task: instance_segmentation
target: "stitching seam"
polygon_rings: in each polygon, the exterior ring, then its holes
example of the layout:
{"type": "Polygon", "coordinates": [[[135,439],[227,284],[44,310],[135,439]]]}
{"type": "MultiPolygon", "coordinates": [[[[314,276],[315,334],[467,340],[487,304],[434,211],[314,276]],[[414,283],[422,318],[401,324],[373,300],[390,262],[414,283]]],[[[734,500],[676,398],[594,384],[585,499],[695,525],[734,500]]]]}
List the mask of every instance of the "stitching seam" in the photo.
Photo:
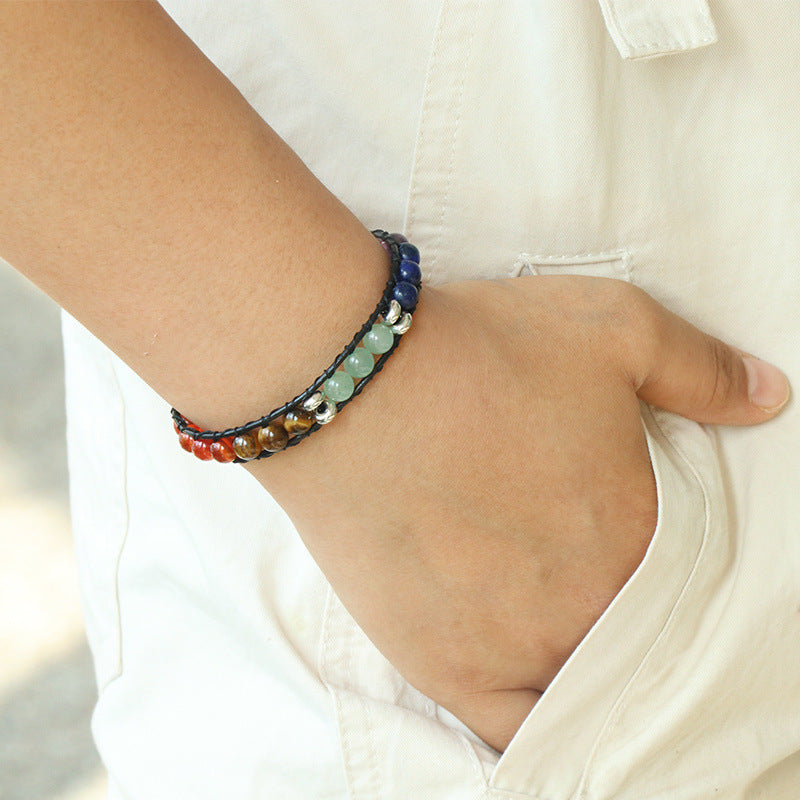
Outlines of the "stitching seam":
{"type": "Polygon", "coordinates": [[[354,787],[353,770],[349,755],[349,750],[346,744],[347,734],[343,721],[344,717],[341,700],[338,692],[330,681],[327,660],[330,644],[330,626],[334,599],[332,587],[328,585],[326,600],[323,616],[318,657],[318,672],[331,697],[333,704],[340,736],[340,749],[348,795],[352,800],[354,787]]]}
{"type": "Polygon", "coordinates": [[[631,254],[628,250],[618,250],[593,253],[586,253],[562,255],[534,254],[520,253],[508,272],[510,277],[519,277],[524,269],[528,268],[532,274],[536,274],[536,266],[590,266],[594,264],[600,265],[618,262],[622,267],[621,271],[627,281],[632,281],[631,254]]]}
{"type": "Polygon", "coordinates": [[[404,231],[411,231],[415,223],[417,186],[416,174],[422,152],[424,152],[427,139],[428,126],[426,125],[427,111],[429,107],[432,82],[432,76],[438,72],[438,64],[441,47],[440,42],[441,32],[444,25],[445,9],[448,0],[443,0],[437,21],[432,47],[425,78],[425,86],[421,103],[419,119],[419,127],[415,143],[410,179],[409,194],[404,224],[404,231]]]}
{"type": "MultiPolygon", "coordinates": [[[[602,6],[607,9],[619,36],[624,42],[632,56],[636,51],[651,48],[661,48],[653,52],[671,52],[677,49],[684,50],[693,46],[696,47],[716,41],[713,33],[701,39],[691,39],[687,40],[678,38],[672,40],[675,44],[671,45],[664,42],[637,43],[632,40],[623,32],[623,28],[613,0],[601,0],[602,6]]],[[[701,0],[697,0],[695,6],[704,22],[713,28],[713,23],[707,5],[701,0]]]]}
{"type": "MultiPolygon", "coordinates": [[[[443,235],[444,224],[451,190],[454,171],[456,150],[463,112],[465,86],[473,51],[476,26],[474,24],[471,28],[464,61],[461,67],[451,145],[446,175],[444,179],[445,188],[438,223],[438,228],[435,239],[430,248],[425,272],[426,280],[431,280],[436,268],[437,258],[443,235]]],[[[406,217],[406,230],[412,230],[416,208],[414,202],[417,187],[416,171],[426,138],[426,128],[425,110],[428,106],[432,82],[431,78],[435,72],[442,72],[437,67],[440,44],[439,39],[443,27],[447,4],[445,0],[440,11],[440,17],[437,27],[437,38],[428,71],[419,132],[415,149],[415,159],[412,171],[412,182],[413,186],[406,217]]]]}
{"type": "Polygon", "coordinates": [[[123,637],[121,599],[119,587],[119,576],[122,557],[125,549],[130,528],[130,508],[128,488],[128,457],[126,421],[126,408],[120,384],[116,366],[111,358],[110,365],[115,387],[120,399],[122,411],[121,429],[123,433],[121,459],[122,457],[123,491],[125,520],[124,522],[125,530],[119,545],[114,567],[114,592],[116,608],[116,625],[118,637],[116,668],[116,675],[105,682],[103,686],[98,688],[99,695],[107,690],[109,686],[121,677],[123,670],[123,637]]]}

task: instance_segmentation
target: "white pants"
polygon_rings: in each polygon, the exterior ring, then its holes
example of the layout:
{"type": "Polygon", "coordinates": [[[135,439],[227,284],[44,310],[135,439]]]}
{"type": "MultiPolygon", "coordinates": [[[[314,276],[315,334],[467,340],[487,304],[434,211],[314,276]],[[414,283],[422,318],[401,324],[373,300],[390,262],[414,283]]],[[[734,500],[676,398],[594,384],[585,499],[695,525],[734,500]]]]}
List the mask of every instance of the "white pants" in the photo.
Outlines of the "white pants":
{"type": "MultiPolygon", "coordinates": [[[[543,695],[502,757],[403,680],[358,629],[308,555],[285,515],[243,469],[192,460],[177,447],[166,404],[75,322],[64,315],[73,514],[87,625],[101,691],[92,729],[111,778],[112,797],[133,800],[277,799],[426,800],[691,800],[695,798],[797,800],[800,783],[800,414],[796,402],[763,428],[712,428],[642,407],[660,500],[658,526],[645,560],[543,695]]],[[[779,365],[800,388],[800,5],[789,0],[716,0],[711,18],[705,0],[405,0],[393,3],[167,0],[166,9],[320,178],[370,227],[403,230],[422,250],[425,279],[432,283],[533,273],[586,273],[631,281],[701,328],[779,365]]]]}

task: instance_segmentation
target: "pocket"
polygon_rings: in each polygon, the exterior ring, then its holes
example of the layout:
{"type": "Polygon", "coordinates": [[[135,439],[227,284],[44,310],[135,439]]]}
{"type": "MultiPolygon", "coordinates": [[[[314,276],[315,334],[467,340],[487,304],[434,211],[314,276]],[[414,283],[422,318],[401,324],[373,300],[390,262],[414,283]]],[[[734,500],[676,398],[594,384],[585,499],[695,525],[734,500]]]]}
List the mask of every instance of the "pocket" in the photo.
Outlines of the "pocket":
{"type": "Polygon", "coordinates": [[[658,517],[655,532],[642,562],[545,691],[498,762],[489,780],[490,798],[527,797],[560,800],[575,797],[590,797],[594,800],[630,800],[658,794],[655,771],[648,768],[661,752],[670,752],[679,727],[681,700],[677,666],[700,625],[714,625],[709,615],[722,606],[732,559],[721,475],[714,437],[702,425],[641,403],[641,415],[657,487],[658,517]],[[663,725],[647,724],[656,716],[665,721],[663,725]]]}
{"type": "Polygon", "coordinates": [[[627,250],[609,250],[595,253],[588,253],[569,255],[552,255],[520,253],[510,270],[509,277],[518,277],[524,275],[547,275],[568,274],[611,278],[631,282],[631,256],[627,250]]]}
{"type": "MultiPolygon", "coordinates": [[[[696,625],[695,612],[705,605],[704,599],[722,586],[731,561],[726,508],[715,438],[703,425],[640,402],[641,419],[657,489],[658,514],[655,531],[642,562],[554,678],[497,763],[488,781],[489,797],[525,797],[565,800],[574,796],[623,800],[636,774],[636,747],[618,758],[619,737],[632,718],[646,718],[657,705],[667,717],[678,691],[668,696],[659,690],[657,676],[663,676],[680,652],[679,640],[696,625]],[[612,785],[610,774],[626,776],[612,785]]],[[[632,255],[624,248],[566,255],[520,253],[509,270],[509,277],[528,275],[585,275],[633,282],[632,255]]],[[[652,730],[653,752],[670,747],[668,735],[652,730]]],[[[638,786],[639,797],[647,796],[647,787],[638,786]]]]}
{"type": "Polygon", "coordinates": [[[674,777],[684,764],[680,751],[698,736],[704,700],[692,685],[692,673],[715,669],[714,658],[705,660],[715,650],[714,633],[728,609],[737,569],[737,546],[729,518],[716,429],[643,404],[643,414],[652,458],[659,481],[659,528],[646,558],[651,561],[647,569],[632,578],[626,610],[629,631],[641,625],[645,615],[658,614],[665,596],[664,621],[629,681],[616,700],[595,742],[580,784],[582,796],[626,800],[669,794],[677,800],[703,795],[686,774],[677,789],[674,777]]]}

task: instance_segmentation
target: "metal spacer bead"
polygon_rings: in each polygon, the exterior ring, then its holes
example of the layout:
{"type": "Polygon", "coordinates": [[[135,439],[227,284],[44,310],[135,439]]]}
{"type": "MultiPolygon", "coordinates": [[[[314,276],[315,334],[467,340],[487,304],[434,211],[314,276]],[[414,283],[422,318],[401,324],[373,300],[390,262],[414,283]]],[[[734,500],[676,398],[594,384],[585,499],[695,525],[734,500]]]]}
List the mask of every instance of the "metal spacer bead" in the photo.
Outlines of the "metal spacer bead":
{"type": "Polygon", "coordinates": [[[397,300],[393,299],[390,302],[388,311],[383,316],[383,321],[388,325],[392,325],[396,323],[400,317],[402,312],[402,308],[397,300]]]}
{"type": "Polygon", "coordinates": [[[401,335],[407,332],[411,326],[412,322],[412,315],[406,311],[396,323],[391,326],[391,330],[396,334],[401,335]]]}
{"type": "Polygon", "coordinates": [[[318,407],[322,404],[325,399],[323,392],[320,390],[316,391],[302,403],[302,408],[306,411],[311,412],[315,412],[318,407]]]}
{"type": "Polygon", "coordinates": [[[315,419],[320,425],[324,425],[333,420],[337,412],[337,407],[335,402],[326,398],[320,406],[315,410],[315,419]]]}

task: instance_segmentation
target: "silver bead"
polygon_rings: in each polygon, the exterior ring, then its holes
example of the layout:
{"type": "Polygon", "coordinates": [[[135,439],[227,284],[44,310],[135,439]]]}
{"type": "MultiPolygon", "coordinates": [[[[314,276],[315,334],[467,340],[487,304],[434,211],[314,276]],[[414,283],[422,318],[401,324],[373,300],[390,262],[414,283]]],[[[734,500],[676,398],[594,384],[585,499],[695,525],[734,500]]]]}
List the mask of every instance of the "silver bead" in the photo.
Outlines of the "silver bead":
{"type": "Polygon", "coordinates": [[[316,410],[325,399],[322,390],[316,391],[302,403],[302,407],[305,411],[312,412],[316,411],[316,410]]]}
{"type": "Polygon", "coordinates": [[[335,402],[326,398],[320,406],[316,409],[315,414],[316,421],[321,425],[324,425],[333,420],[337,412],[337,407],[335,402]]]}
{"type": "Polygon", "coordinates": [[[412,323],[412,315],[406,311],[397,322],[391,326],[391,330],[396,334],[401,335],[407,332],[412,323]]]}
{"type": "Polygon", "coordinates": [[[401,307],[398,301],[393,298],[390,302],[389,308],[385,315],[383,315],[383,321],[388,325],[392,325],[397,322],[401,315],[401,307]]]}

